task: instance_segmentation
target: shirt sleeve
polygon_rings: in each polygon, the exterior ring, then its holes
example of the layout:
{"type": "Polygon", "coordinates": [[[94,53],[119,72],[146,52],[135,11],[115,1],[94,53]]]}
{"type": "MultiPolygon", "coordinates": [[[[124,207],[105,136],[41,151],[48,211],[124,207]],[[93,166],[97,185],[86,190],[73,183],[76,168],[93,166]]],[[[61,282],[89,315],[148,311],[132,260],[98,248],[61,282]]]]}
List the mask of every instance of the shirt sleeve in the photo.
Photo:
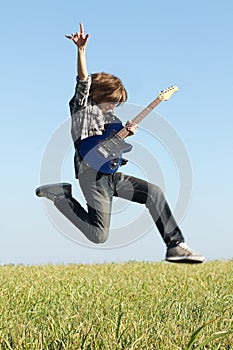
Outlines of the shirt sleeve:
{"type": "Polygon", "coordinates": [[[88,97],[91,84],[91,75],[89,75],[86,80],[80,80],[77,75],[76,82],[75,93],[69,103],[71,115],[75,114],[78,110],[87,106],[88,97]]]}

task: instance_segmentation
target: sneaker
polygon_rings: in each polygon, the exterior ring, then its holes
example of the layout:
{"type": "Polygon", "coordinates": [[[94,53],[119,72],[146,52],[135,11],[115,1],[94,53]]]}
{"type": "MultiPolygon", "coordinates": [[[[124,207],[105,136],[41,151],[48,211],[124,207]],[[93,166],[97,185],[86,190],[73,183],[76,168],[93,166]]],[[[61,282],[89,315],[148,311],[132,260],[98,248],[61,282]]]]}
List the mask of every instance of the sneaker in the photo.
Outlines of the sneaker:
{"type": "Polygon", "coordinates": [[[202,263],[204,260],[204,256],[201,255],[194,252],[188,247],[186,243],[182,242],[179,242],[175,247],[167,248],[166,259],[168,262],[179,263],[191,263],[189,264],[202,263]]]}
{"type": "Polygon", "coordinates": [[[53,184],[41,186],[37,188],[35,192],[38,197],[44,197],[53,201],[54,202],[57,198],[71,196],[71,184],[67,183],[59,183],[57,184],[53,184]]]}

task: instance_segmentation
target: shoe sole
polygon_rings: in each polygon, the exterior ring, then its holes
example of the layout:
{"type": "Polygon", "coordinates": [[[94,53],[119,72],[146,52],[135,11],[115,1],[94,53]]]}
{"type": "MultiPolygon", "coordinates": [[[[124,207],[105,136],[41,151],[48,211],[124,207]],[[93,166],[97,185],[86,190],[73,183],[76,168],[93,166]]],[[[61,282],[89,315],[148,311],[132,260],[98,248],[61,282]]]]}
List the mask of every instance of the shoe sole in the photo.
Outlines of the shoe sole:
{"type": "Polygon", "coordinates": [[[173,263],[180,263],[195,264],[199,264],[204,262],[204,258],[200,259],[201,258],[197,259],[196,259],[188,257],[176,257],[172,258],[166,258],[166,261],[173,263]]]}
{"type": "Polygon", "coordinates": [[[59,184],[45,185],[41,186],[36,189],[35,192],[38,197],[41,197],[41,193],[44,192],[42,191],[48,188],[48,186],[51,188],[59,186],[64,187],[68,187],[67,190],[70,194],[71,192],[71,184],[67,183],[57,183],[59,184]]]}

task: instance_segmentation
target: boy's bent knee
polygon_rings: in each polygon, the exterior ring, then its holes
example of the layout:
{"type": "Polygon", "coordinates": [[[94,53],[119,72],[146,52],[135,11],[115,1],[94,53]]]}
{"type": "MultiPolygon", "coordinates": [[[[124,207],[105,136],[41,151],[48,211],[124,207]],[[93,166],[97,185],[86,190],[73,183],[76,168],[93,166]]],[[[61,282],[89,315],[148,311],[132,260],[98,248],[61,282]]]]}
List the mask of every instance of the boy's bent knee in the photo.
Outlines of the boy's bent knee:
{"type": "Polygon", "coordinates": [[[149,188],[149,195],[152,197],[156,196],[157,197],[163,197],[164,195],[163,191],[159,186],[155,185],[151,185],[149,188]]]}
{"type": "Polygon", "coordinates": [[[103,230],[97,229],[95,232],[93,242],[97,244],[105,243],[106,242],[108,238],[109,230],[107,229],[103,230]]]}

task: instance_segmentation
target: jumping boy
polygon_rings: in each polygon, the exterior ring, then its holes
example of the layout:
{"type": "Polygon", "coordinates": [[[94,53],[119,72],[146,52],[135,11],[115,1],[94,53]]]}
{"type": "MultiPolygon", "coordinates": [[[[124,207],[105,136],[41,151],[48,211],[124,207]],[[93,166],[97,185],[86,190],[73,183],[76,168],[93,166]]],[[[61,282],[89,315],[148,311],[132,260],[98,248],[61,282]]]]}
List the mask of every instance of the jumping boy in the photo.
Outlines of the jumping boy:
{"type": "MultiPolygon", "coordinates": [[[[170,262],[187,263],[200,263],[204,261],[204,257],[192,251],[186,244],[183,236],[173,216],[162,191],[159,187],[144,180],[118,172],[110,174],[102,173],[90,167],[82,158],[79,151],[80,142],[87,137],[103,134],[110,123],[121,123],[114,113],[114,108],[123,103],[127,100],[127,92],[120,79],[108,73],[102,73],[88,74],[86,62],[86,47],[90,34],[84,35],[83,23],[80,23],[80,32],[65,36],[77,46],[78,54],[78,73],[75,93],[69,104],[71,115],[71,130],[75,151],[75,172],[87,204],[87,212],[72,196],[70,184],[65,183],[40,186],[36,190],[36,195],[51,200],[59,211],[83,233],[87,239],[95,243],[103,243],[107,240],[109,232],[112,202],[114,196],[146,205],[167,248],[166,253],[166,260],[170,262]]],[[[131,135],[135,134],[138,126],[129,120],[125,126],[131,135]]]]}

